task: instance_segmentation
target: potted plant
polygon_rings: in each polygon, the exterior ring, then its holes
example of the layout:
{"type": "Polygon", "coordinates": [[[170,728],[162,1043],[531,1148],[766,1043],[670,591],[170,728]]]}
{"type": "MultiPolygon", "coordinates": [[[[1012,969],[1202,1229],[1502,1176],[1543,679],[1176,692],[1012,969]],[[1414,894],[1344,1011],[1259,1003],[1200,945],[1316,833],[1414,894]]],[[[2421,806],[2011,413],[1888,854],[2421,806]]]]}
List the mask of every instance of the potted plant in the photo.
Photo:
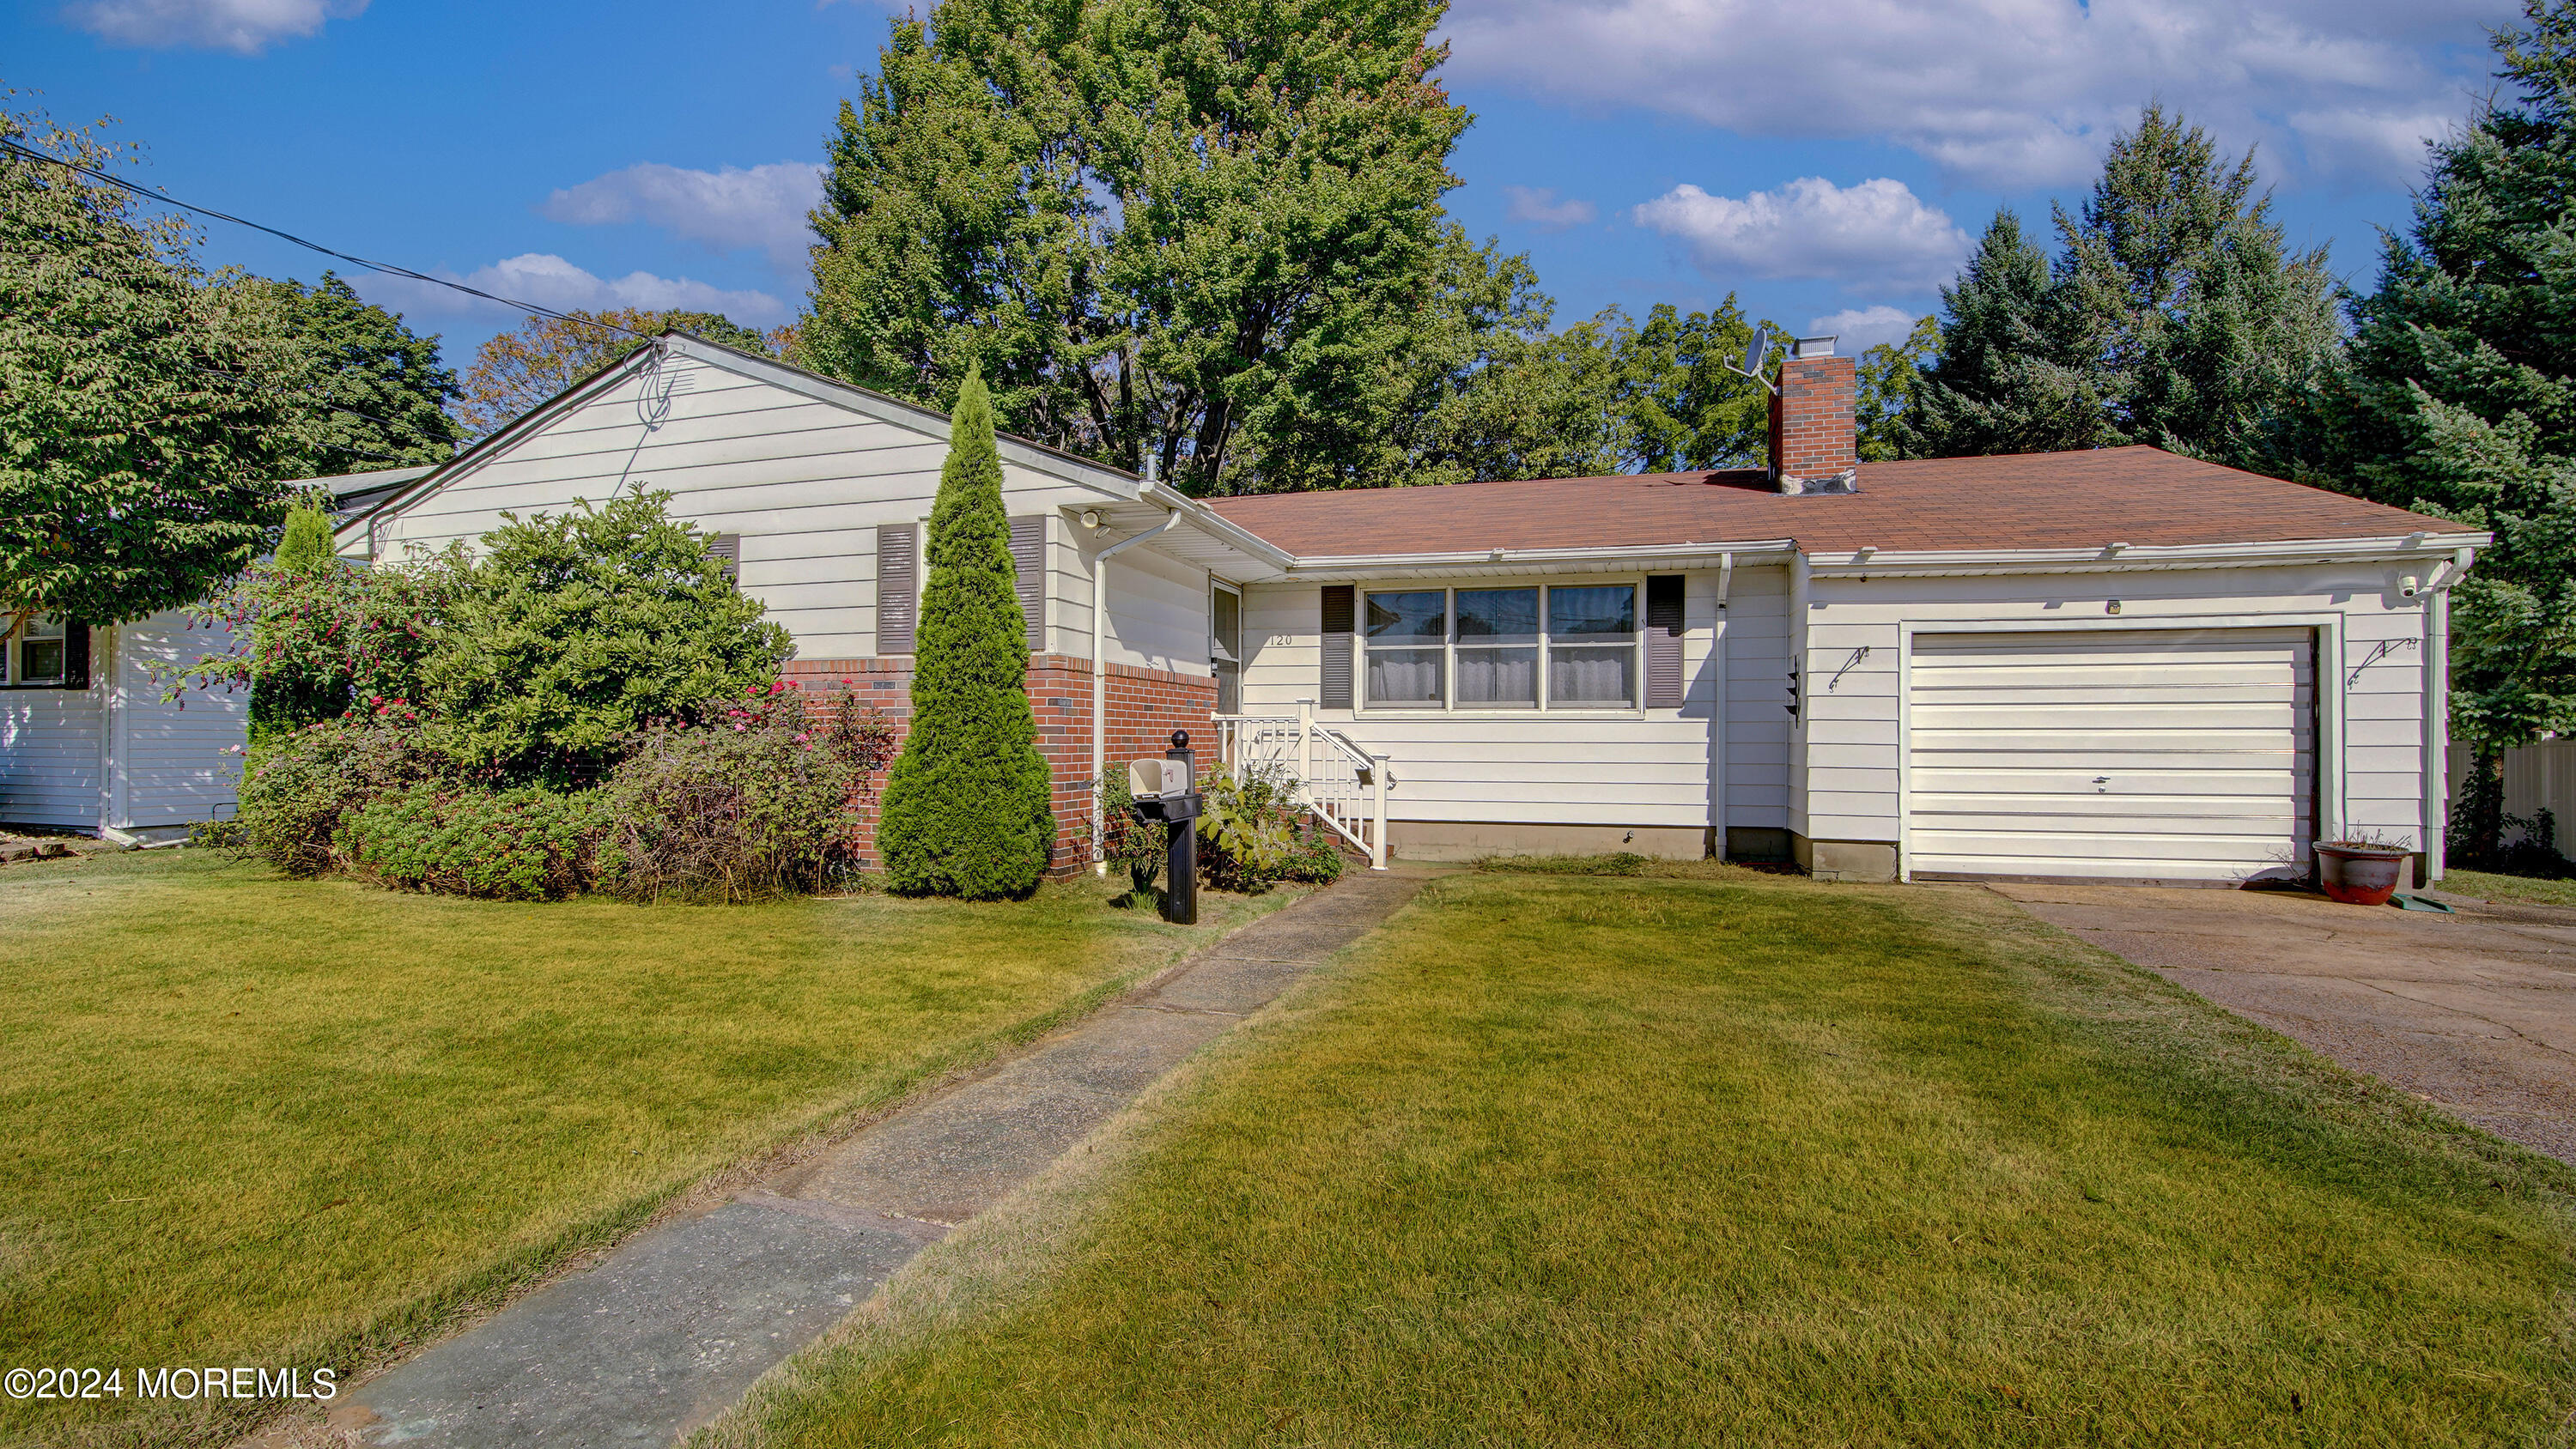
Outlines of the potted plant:
{"type": "Polygon", "coordinates": [[[2329,898],[2337,902],[2375,906],[2385,904],[2398,886],[2401,870],[2412,851],[2406,844],[2371,832],[2356,832],[2334,840],[2319,840],[2315,845],[2320,885],[2329,898]]]}

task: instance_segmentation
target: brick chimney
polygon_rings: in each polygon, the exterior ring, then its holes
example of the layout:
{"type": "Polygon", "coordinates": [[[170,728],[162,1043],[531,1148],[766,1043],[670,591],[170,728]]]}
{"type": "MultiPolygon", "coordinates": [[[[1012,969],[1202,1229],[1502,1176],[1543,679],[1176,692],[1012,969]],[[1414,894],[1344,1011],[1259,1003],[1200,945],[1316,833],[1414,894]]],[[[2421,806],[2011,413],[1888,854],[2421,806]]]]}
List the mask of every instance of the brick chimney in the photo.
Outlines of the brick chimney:
{"type": "Polygon", "coordinates": [[[1853,359],[1836,355],[1835,336],[1798,338],[1782,366],[1770,405],[1769,456],[1771,476],[1782,495],[1857,493],[1856,452],[1856,368],[1853,359]]]}

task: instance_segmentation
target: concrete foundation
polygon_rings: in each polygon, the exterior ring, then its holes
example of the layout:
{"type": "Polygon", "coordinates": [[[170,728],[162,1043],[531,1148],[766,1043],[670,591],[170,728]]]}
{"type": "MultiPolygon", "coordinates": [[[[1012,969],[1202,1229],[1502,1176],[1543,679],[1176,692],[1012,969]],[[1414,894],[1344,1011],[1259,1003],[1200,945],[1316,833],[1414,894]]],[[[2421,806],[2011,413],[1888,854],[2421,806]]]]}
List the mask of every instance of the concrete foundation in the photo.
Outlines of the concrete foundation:
{"type": "Polygon", "coordinates": [[[1492,856],[1534,855],[1547,856],[1603,855],[1627,852],[1659,859],[1698,860],[1713,854],[1714,831],[1700,827],[1633,827],[1551,824],[1419,821],[1389,821],[1389,841],[1397,858],[1426,861],[1467,861],[1492,856]]]}
{"type": "Polygon", "coordinates": [[[1728,827],[1725,833],[1726,859],[1738,862],[1784,863],[1793,860],[1791,832],[1784,828],[1762,827],[1728,827]]]}
{"type": "Polygon", "coordinates": [[[1816,879],[1874,883],[1894,882],[1898,872],[1898,851],[1893,842],[1812,840],[1792,832],[1790,838],[1792,860],[1816,879]]]}

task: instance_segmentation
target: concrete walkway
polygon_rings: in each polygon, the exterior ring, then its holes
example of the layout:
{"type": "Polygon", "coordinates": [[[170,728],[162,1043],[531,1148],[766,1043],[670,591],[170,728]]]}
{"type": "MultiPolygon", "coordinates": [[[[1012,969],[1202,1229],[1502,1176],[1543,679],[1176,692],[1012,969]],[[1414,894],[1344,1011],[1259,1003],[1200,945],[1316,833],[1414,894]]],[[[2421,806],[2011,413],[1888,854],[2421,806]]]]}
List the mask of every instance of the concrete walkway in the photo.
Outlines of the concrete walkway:
{"type": "Polygon", "coordinates": [[[2356,1070],[2371,1073],[2501,1137],[2576,1163],[2576,911],[2454,901],[2458,916],[2343,905],[2300,893],[1997,883],[1989,888],[2022,904],[2027,910],[2356,1070]]]}
{"type": "Polygon", "coordinates": [[[1294,980],[1384,920],[1415,894],[1429,873],[1357,871],[1336,886],[1246,926],[1137,992],[986,1071],[910,1105],[818,1159],[736,1196],[712,1211],[644,1233],[589,1270],[543,1287],[485,1322],[352,1391],[331,1414],[331,1424],[363,1444],[485,1449],[513,1446],[668,1446],[736,1402],[756,1377],[835,1324],[917,1252],[1041,1171],[1188,1055],[1279,995],[1294,980]]]}

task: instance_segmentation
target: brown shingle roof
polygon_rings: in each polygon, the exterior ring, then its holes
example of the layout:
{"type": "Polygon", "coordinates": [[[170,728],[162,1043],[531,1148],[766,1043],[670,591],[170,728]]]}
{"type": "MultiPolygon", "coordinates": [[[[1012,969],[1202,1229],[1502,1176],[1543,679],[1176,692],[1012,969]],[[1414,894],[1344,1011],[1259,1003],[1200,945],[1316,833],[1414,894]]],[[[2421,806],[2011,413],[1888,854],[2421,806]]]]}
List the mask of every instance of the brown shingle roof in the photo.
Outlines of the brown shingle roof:
{"type": "Polygon", "coordinates": [[[1761,470],[1655,474],[1211,499],[1221,515],[1284,550],[1302,556],[1655,546],[1790,538],[1809,551],[2042,549],[2284,542],[2472,531],[2463,525],[2141,446],[2092,451],[1860,464],[1859,494],[1785,497],[1773,492],[1761,470]]]}

